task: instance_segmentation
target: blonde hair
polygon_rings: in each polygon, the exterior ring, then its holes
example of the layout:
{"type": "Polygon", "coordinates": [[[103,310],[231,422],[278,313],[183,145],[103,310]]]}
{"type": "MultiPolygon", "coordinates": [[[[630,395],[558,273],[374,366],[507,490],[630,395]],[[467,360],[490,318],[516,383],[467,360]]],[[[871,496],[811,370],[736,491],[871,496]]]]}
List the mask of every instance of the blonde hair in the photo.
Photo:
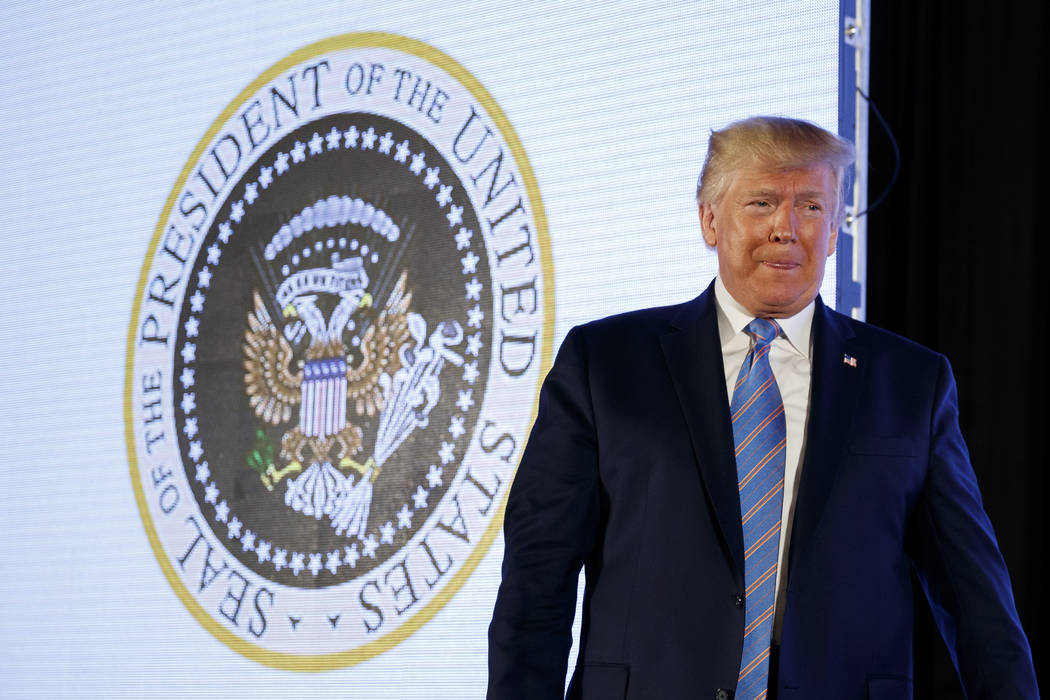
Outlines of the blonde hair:
{"type": "Polygon", "coordinates": [[[725,192],[733,175],[741,169],[757,165],[780,171],[811,167],[815,165],[826,164],[831,168],[837,195],[835,217],[836,224],[840,224],[844,210],[844,189],[845,169],[855,161],[855,150],[852,143],[807,121],[782,117],[756,116],[735,122],[718,131],[713,131],[710,137],[708,151],[698,182],[696,197],[699,204],[712,204],[717,202],[725,192]]]}

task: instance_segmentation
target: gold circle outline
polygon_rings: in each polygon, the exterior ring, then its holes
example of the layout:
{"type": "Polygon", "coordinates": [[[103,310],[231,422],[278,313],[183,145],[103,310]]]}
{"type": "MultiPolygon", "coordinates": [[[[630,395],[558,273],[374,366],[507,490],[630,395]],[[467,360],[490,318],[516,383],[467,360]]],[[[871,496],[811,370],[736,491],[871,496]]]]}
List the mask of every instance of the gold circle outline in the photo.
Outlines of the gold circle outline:
{"type": "Polygon", "coordinates": [[[382,32],[361,32],[332,36],[300,48],[273,65],[242,90],[226,107],[200,140],[180,174],[167,199],[151,240],[139,277],[128,333],[124,395],[125,434],[132,485],[137,505],[153,552],[165,576],[183,604],[206,630],[237,653],[268,666],[292,671],[317,672],[352,666],[372,658],[398,645],[425,625],[458,591],[474,571],[500,531],[510,487],[507,483],[496,513],[476,545],[451,580],[418,612],[396,629],[377,639],[346,651],[315,655],[271,651],[241,638],[216,621],[187,590],[164,552],[150,515],[138,468],[132,402],[136,340],[143,294],[150,269],[175,201],[207,146],[243,103],[252,95],[285,70],[322,53],[355,48],[387,48],[414,55],[442,69],[469,91],[485,110],[503,137],[523,178],[540,244],[540,264],[544,287],[544,316],[538,381],[529,421],[534,420],[538,407],[539,387],[551,366],[553,351],[554,313],[554,268],[547,220],[535,176],[521,143],[508,118],[484,86],[455,59],[429,44],[405,36],[382,32]]]}

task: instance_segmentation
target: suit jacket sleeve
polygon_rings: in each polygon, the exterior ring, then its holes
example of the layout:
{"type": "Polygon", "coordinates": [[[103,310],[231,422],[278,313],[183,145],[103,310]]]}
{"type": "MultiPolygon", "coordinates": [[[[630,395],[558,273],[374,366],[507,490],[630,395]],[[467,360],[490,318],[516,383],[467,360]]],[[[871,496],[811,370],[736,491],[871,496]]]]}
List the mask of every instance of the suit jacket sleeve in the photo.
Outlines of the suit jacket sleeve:
{"type": "Polygon", "coordinates": [[[988,518],[983,509],[980,494],[959,427],[955,383],[946,359],[941,358],[932,415],[929,469],[910,532],[913,563],[970,699],[1039,698],[1030,649],[1017,615],[1007,571],[988,518]]]}
{"type": "Polygon", "coordinates": [[[489,700],[527,699],[563,698],[579,572],[597,537],[599,513],[596,443],[583,343],[577,328],[568,335],[541,390],[537,417],[509,496],[504,525],[505,549],[501,583],[489,632],[489,700]]]}

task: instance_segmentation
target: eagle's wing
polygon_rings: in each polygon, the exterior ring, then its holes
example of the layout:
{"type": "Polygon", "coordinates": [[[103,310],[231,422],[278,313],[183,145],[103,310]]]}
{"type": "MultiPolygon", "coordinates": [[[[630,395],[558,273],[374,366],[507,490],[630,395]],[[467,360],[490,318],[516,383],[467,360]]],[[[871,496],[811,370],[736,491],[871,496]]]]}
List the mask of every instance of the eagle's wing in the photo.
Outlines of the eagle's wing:
{"type": "Polygon", "coordinates": [[[301,399],[301,371],[294,374],[288,369],[293,357],[292,348],[273,322],[259,293],[254,291],[254,311],[248,314],[249,329],[245,331],[244,356],[245,382],[250,404],[258,417],[274,426],[291,420],[293,407],[299,404],[301,399]]]}
{"type": "Polygon", "coordinates": [[[358,415],[373,416],[383,409],[382,389],[378,379],[384,373],[391,375],[401,366],[399,349],[412,339],[408,329],[407,318],[412,296],[411,292],[406,292],[406,272],[403,271],[395,287],[389,296],[383,309],[374,323],[365,331],[360,347],[363,359],[358,366],[347,369],[348,391],[348,404],[354,407],[358,415]]]}

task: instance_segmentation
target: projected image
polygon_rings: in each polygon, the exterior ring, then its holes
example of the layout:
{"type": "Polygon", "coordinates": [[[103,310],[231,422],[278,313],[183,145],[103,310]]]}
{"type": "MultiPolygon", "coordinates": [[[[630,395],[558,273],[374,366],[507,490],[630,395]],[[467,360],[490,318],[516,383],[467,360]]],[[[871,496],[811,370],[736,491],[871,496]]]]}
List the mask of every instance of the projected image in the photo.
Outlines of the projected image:
{"type": "Polygon", "coordinates": [[[463,70],[430,47],[396,36],[350,35],[318,44],[311,59],[280,63],[236,104],[185,172],[155,240],[140,304],[131,383],[136,448],[131,467],[141,491],[143,516],[164,570],[202,624],[235,649],[265,663],[292,669],[351,665],[389,648],[424,623],[457,588],[490,543],[533,403],[549,336],[543,331],[542,216],[535,189],[485,104],[449,73],[463,70]]]}
{"type": "MultiPolygon", "coordinates": [[[[501,577],[503,508],[538,407],[539,386],[570,328],[623,311],[685,302],[702,292],[718,269],[701,236],[694,191],[710,131],[753,113],[797,116],[838,132],[846,91],[839,88],[842,21],[838,2],[750,3],[687,1],[528,3],[501,0],[418,2],[186,0],[180,3],[15,3],[0,19],[8,50],[0,56],[6,98],[0,106],[4,259],[1,412],[7,462],[0,542],[0,674],[4,697],[279,698],[318,694],[389,700],[457,700],[485,697],[488,630],[501,577]]],[[[832,307],[856,255],[844,265],[829,260],[821,296],[832,307]]],[[[851,258],[848,232],[842,231],[837,256],[851,258]]]]}

